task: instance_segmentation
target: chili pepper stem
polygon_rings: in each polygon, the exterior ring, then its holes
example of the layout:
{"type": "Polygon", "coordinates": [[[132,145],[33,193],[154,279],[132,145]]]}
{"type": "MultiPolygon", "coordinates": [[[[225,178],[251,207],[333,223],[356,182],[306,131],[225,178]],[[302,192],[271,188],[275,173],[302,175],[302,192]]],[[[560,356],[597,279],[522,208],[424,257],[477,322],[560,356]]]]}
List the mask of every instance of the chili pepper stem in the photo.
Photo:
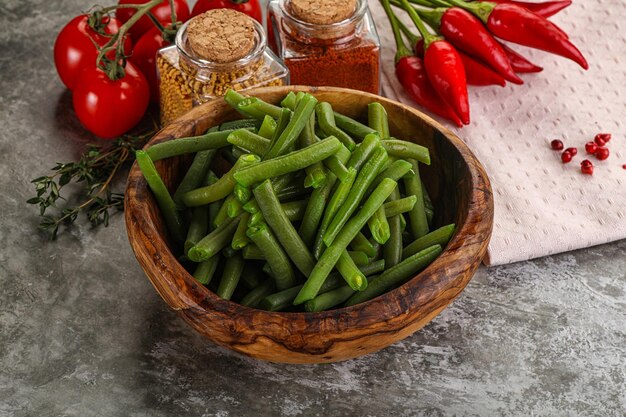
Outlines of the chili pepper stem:
{"type": "Polygon", "coordinates": [[[417,28],[424,40],[424,49],[426,50],[431,43],[436,41],[442,39],[442,37],[431,34],[428,30],[426,26],[416,11],[410,4],[407,0],[400,0],[402,7],[409,15],[409,16],[417,28]]]}
{"type": "Polygon", "coordinates": [[[462,0],[445,0],[450,4],[458,7],[473,13],[486,24],[488,20],[489,16],[493,10],[497,6],[495,3],[485,2],[479,1],[470,3],[462,0]]]}
{"type": "Polygon", "coordinates": [[[396,19],[396,21],[398,25],[402,32],[409,41],[409,42],[413,47],[422,39],[421,36],[414,34],[403,22],[398,19],[396,19]]]}
{"type": "Polygon", "coordinates": [[[380,0],[383,7],[388,17],[394,36],[396,44],[396,48],[395,63],[397,64],[402,58],[407,57],[413,55],[409,48],[407,48],[402,37],[399,25],[399,20],[392,10],[389,0],[380,0]]]}

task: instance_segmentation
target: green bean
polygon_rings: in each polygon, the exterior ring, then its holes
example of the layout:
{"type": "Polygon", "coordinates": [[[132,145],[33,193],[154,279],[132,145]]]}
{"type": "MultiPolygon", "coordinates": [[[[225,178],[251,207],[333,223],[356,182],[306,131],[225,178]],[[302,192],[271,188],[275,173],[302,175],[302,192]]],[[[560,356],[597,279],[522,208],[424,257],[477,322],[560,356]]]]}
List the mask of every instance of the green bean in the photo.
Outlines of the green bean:
{"type": "Polygon", "coordinates": [[[244,248],[250,241],[246,234],[248,227],[248,222],[251,216],[249,212],[244,212],[241,216],[240,220],[231,242],[231,247],[235,250],[240,250],[244,248]]]}
{"type": "Polygon", "coordinates": [[[276,120],[270,116],[266,115],[263,120],[262,124],[258,130],[257,134],[262,137],[269,140],[271,139],[276,129],[277,125],[276,120]]]}
{"type": "Polygon", "coordinates": [[[233,235],[238,225],[239,218],[235,218],[233,219],[228,219],[221,224],[213,231],[206,236],[193,247],[189,250],[188,255],[189,259],[195,262],[201,262],[209,259],[227,246],[232,240],[233,235]]]}
{"type": "Polygon", "coordinates": [[[331,223],[333,218],[347,198],[355,182],[357,174],[356,168],[349,168],[349,178],[344,182],[337,183],[335,187],[329,202],[325,209],[323,218],[317,233],[313,250],[315,258],[319,259],[325,248],[323,240],[326,231],[331,223]]]}
{"type": "Polygon", "coordinates": [[[350,306],[361,303],[376,297],[384,293],[392,288],[409,280],[412,276],[428,266],[431,262],[439,256],[443,248],[439,245],[434,245],[415,254],[405,259],[398,264],[388,269],[377,278],[372,281],[365,290],[355,294],[346,302],[346,306],[350,306]]]}
{"type": "Polygon", "coordinates": [[[403,259],[407,258],[416,253],[428,247],[435,245],[440,245],[443,247],[447,244],[456,229],[455,224],[449,224],[433,231],[415,240],[404,248],[402,254],[403,259]]]}
{"type": "MultiPolygon", "coordinates": [[[[327,175],[322,162],[318,162],[304,169],[307,175],[304,182],[304,186],[307,188],[311,187],[315,189],[322,187],[325,183],[327,179],[327,175]]],[[[320,140],[313,134],[313,127],[315,123],[315,118],[314,114],[311,114],[309,122],[306,124],[299,137],[299,146],[302,148],[314,144],[320,140]]]]}
{"type": "Polygon", "coordinates": [[[390,164],[376,176],[372,183],[367,190],[365,194],[369,194],[380,182],[384,178],[390,178],[397,181],[406,176],[414,175],[411,171],[413,167],[411,163],[407,161],[403,160],[396,160],[390,164]]]}
{"type": "Polygon", "coordinates": [[[274,192],[270,181],[266,180],[255,188],[253,192],[256,200],[266,221],[283,247],[288,249],[287,254],[299,270],[307,277],[315,264],[315,260],[282,209],[282,208],[274,192]]]}
{"type": "Polygon", "coordinates": [[[348,285],[356,291],[363,291],[367,286],[367,281],[354,262],[345,248],[340,255],[339,259],[337,261],[335,266],[342,276],[348,285]]]}
{"type": "Polygon", "coordinates": [[[208,286],[212,279],[219,264],[220,258],[222,257],[218,254],[205,261],[198,264],[192,276],[202,285],[208,286]]]}
{"type": "MultiPolygon", "coordinates": [[[[402,258],[402,222],[403,216],[399,214],[388,219],[389,235],[389,239],[384,243],[383,250],[383,254],[386,267],[389,268],[394,266],[400,262],[402,258]]],[[[398,189],[396,189],[389,198],[390,202],[396,201],[400,198],[400,193],[398,189]]],[[[387,213],[385,208],[385,215],[387,213]]]]}
{"type": "Polygon", "coordinates": [[[303,219],[305,214],[306,209],[308,205],[308,200],[297,200],[295,201],[287,202],[280,205],[287,218],[291,222],[299,221],[303,219]]]}
{"type": "Polygon", "coordinates": [[[278,198],[281,203],[291,201],[298,198],[308,194],[306,189],[301,185],[295,185],[284,189],[277,193],[278,198]]]}
{"type": "Polygon", "coordinates": [[[209,204],[208,209],[209,213],[208,218],[208,227],[207,231],[210,232],[214,230],[216,226],[215,227],[215,222],[223,204],[223,200],[220,200],[209,204]]]}
{"type": "Polygon", "coordinates": [[[367,265],[370,261],[370,260],[368,256],[365,252],[359,251],[347,251],[348,254],[352,260],[359,268],[364,265],[367,265]]]}
{"type": "Polygon", "coordinates": [[[259,211],[260,209],[257,202],[254,199],[250,199],[248,202],[243,205],[243,210],[251,214],[253,214],[259,211]]]}
{"type": "Polygon", "coordinates": [[[270,141],[267,139],[246,129],[241,129],[232,131],[227,138],[228,142],[235,146],[237,146],[257,155],[263,155],[269,147],[270,141]]]}
{"type": "Polygon", "coordinates": [[[241,119],[225,122],[220,125],[218,130],[221,131],[225,130],[244,129],[252,129],[256,130],[259,129],[261,124],[259,120],[247,118],[248,119],[241,119]]]}
{"type": "MultiPolygon", "coordinates": [[[[262,284],[265,279],[264,275],[261,269],[259,268],[257,263],[246,263],[243,271],[241,277],[241,282],[247,289],[251,290],[257,287],[262,284]]],[[[243,259],[246,259],[245,255],[243,259]]],[[[244,253],[242,250],[242,254],[244,253]]]]}
{"type": "MultiPolygon", "coordinates": [[[[200,206],[192,209],[192,216],[189,225],[186,239],[184,243],[184,254],[186,255],[189,249],[194,246],[199,241],[210,231],[209,227],[210,217],[210,206],[200,206]]],[[[209,185],[216,182],[218,179],[212,171],[210,171],[205,175],[204,182],[205,185],[209,185]]]]}
{"type": "Polygon", "coordinates": [[[389,129],[387,113],[385,109],[381,103],[377,102],[373,102],[368,104],[368,123],[369,127],[379,132],[381,138],[387,138],[390,136],[389,129]]]}
{"type": "Polygon", "coordinates": [[[178,243],[184,242],[185,238],[185,227],[184,222],[178,209],[167,188],[156,169],[152,160],[147,152],[139,150],[136,154],[137,163],[148,185],[151,190],[164,218],[166,225],[173,240],[178,243]]]}
{"type": "Polygon", "coordinates": [[[382,205],[368,221],[368,226],[375,241],[381,244],[385,244],[389,239],[391,234],[390,230],[390,226],[387,220],[385,213],[384,207],[382,205]]]}
{"type": "Polygon", "coordinates": [[[236,197],[227,201],[227,204],[225,204],[227,208],[227,216],[231,218],[237,217],[237,216],[241,214],[243,210],[242,208],[242,204],[236,197]]]}
{"type": "Polygon", "coordinates": [[[336,125],[341,129],[355,137],[360,138],[364,138],[370,134],[377,134],[376,130],[372,129],[369,127],[351,118],[336,112],[334,112],[334,116],[336,125]]]}
{"type": "Polygon", "coordinates": [[[381,143],[391,157],[392,156],[404,159],[414,159],[426,165],[430,165],[430,157],[428,148],[411,142],[395,139],[386,139],[381,141],[381,143]]]}
{"type": "Polygon", "coordinates": [[[207,151],[201,151],[196,154],[187,172],[178,186],[173,196],[173,198],[179,209],[183,209],[184,205],[182,201],[182,197],[185,193],[194,189],[202,185],[206,177],[206,176],[216,152],[215,150],[209,150],[207,151]]]}
{"type": "Polygon", "coordinates": [[[303,220],[298,231],[304,243],[310,248],[315,239],[316,233],[324,212],[327,203],[330,197],[331,192],[336,181],[336,177],[331,173],[328,178],[326,183],[323,187],[315,189],[312,192],[302,219],[303,220]]]}
{"type": "Polygon", "coordinates": [[[309,94],[305,94],[301,100],[297,104],[289,123],[281,133],[280,136],[264,156],[264,159],[271,159],[284,154],[291,145],[294,144],[300,134],[308,122],[311,115],[313,114],[317,100],[315,97],[309,94]]]}
{"type": "Polygon", "coordinates": [[[212,224],[214,227],[218,227],[220,225],[229,218],[228,214],[228,210],[231,202],[235,199],[234,195],[230,194],[222,203],[214,219],[212,224]]]}
{"type": "Polygon", "coordinates": [[[196,189],[188,192],[183,197],[183,202],[189,207],[204,205],[224,198],[231,194],[237,182],[234,177],[235,173],[258,162],[260,160],[256,155],[247,154],[239,158],[231,170],[225,174],[214,184],[196,189]]]}
{"type": "Polygon", "coordinates": [[[237,105],[247,98],[233,89],[229,89],[226,93],[224,97],[225,102],[231,106],[232,108],[236,110],[241,114],[246,117],[252,117],[248,114],[239,109],[237,105]]]}
{"type": "Polygon", "coordinates": [[[296,106],[296,95],[295,93],[291,91],[286,96],[281,102],[281,106],[287,108],[291,110],[294,110],[296,106]]]}
{"type": "MultiPolygon", "coordinates": [[[[292,305],[295,298],[304,285],[298,285],[298,286],[287,289],[277,293],[266,296],[259,304],[259,308],[269,311],[280,311],[285,309],[292,305]]],[[[320,288],[319,294],[325,293],[334,289],[341,287],[345,285],[345,281],[337,271],[329,275],[320,288]]],[[[365,275],[375,274],[384,270],[384,260],[379,260],[364,266],[359,267],[360,271],[365,275]]]]}
{"type": "Polygon", "coordinates": [[[252,195],[252,193],[249,187],[242,186],[241,184],[235,184],[233,191],[233,193],[238,202],[242,203],[243,204],[247,203],[250,199],[252,195]]]}
{"type": "Polygon", "coordinates": [[[427,219],[427,221],[430,229],[433,221],[434,214],[433,210],[427,207],[424,208],[425,212],[427,219]]]}
{"type": "Polygon", "coordinates": [[[426,186],[424,182],[422,180],[421,182],[422,189],[424,200],[424,207],[429,209],[434,212],[434,207],[431,199],[426,186]]]}
{"type": "Polygon", "coordinates": [[[324,164],[341,182],[345,182],[348,178],[349,174],[348,170],[342,162],[338,159],[336,155],[333,155],[328,158],[324,160],[324,164]]]}
{"type": "Polygon", "coordinates": [[[394,217],[394,216],[408,212],[412,210],[417,200],[417,197],[413,195],[407,197],[396,200],[390,201],[384,204],[385,214],[388,218],[394,217]]]}
{"type": "Polygon", "coordinates": [[[416,202],[412,210],[408,213],[411,232],[414,240],[427,234],[429,230],[427,218],[424,209],[424,204],[422,188],[419,173],[419,168],[417,162],[414,160],[410,160],[413,166],[414,176],[407,176],[404,180],[405,188],[407,195],[415,195],[417,198],[416,202]]]}
{"type": "Polygon", "coordinates": [[[251,243],[250,243],[242,249],[242,254],[245,260],[264,260],[266,259],[261,250],[255,244],[251,243]]]}
{"type": "Polygon", "coordinates": [[[275,285],[278,290],[282,290],[294,286],[296,282],[295,278],[295,274],[287,256],[284,251],[271,232],[266,224],[262,223],[257,226],[248,229],[247,233],[248,237],[252,240],[261,251],[269,264],[274,274],[275,285]]]}
{"type": "Polygon", "coordinates": [[[244,259],[242,258],[240,253],[236,253],[235,255],[227,259],[216,294],[223,299],[230,300],[240,280],[244,267],[244,259]]]}
{"type": "Polygon", "coordinates": [[[274,118],[280,117],[281,107],[270,104],[258,98],[254,97],[250,97],[240,101],[237,105],[237,109],[244,113],[251,114],[254,118],[262,120],[266,115],[268,115],[274,118]]]}
{"type": "Polygon", "coordinates": [[[379,146],[374,151],[371,156],[358,174],[353,187],[339,210],[338,210],[324,235],[324,242],[328,247],[355,211],[363,198],[367,189],[374,179],[387,158],[387,153],[383,148],[379,146]]]}
{"type": "Polygon", "coordinates": [[[240,302],[240,304],[245,306],[252,307],[257,307],[260,301],[272,293],[275,289],[273,279],[268,279],[258,286],[253,289],[244,296],[240,302]]]}
{"type": "Polygon", "coordinates": [[[234,179],[239,183],[245,186],[249,186],[255,183],[263,181],[269,178],[300,170],[316,162],[321,161],[336,152],[341,144],[336,138],[330,137],[307,147],[276,158],[259,162],[240,169],[234,174],[234,179]]]}
{"type": "Polygon", "coordinates": [[[257,225],[265,222],[262,212],[258,211],[258,212],[251,214],[250,221],[249,219],[248,225],[249,227],[253,227],[257,225]]]}
{"type": "Polygon", "coordinates": [[[315,108],[315,112],[317,116],[319,125],[322,131],[328,136],[333,136],[337,137],[348,150],[352,151],[356,146],[354,140],[345,132],[337,127],[336,125],[332,107],[328,102],[320,102],[315,108]]]}
{"type": "Polygon", "coordinates": [[[350,243],[349,246],[355,251],[359,251],[366,254],[369,257],[375,257],[377,254],[377,250],[360,231],[350,243]]]}
{"type": "Polygon", "coordinates": [[[363,227],[367,221],[384,202],[397,186],[396,182],[390,179],[384,179],[381,183],[368,198],[359,211],[341,230],[331,245],[326,249],[306,281],[302,289],[294,301],[296,305],[314,298],[318,293],[321,286],[345,249],[363,227]]]}
{"type": "Polygon", "coordinates": [[[237,147],[230,146],[225,148],[221,149],[220,155],[221,155],[223,159],[227,161],[229,164],[234,165],[237,161],[239,157],[243,155],[243,153],[240,154],[242,155],[236,156],[240,153],[237,147]]]}
{"type": "Polygon", "coordinates": [[[308,312],[318,312],[327,310],[343,303],[351,297],[356,292],[348,284],[325,293],[319,294],[314,298],[304,303],[304,310],[308,312]]]}
{"type": "Polygon", "coordinates": [[[301,171],[296,173],[289,173],[281,176],[275,177],[271,179],[273,187],[277,193],[287,188],[295,185],[302,184],[302,178],[303,176],[301,171]]]}
{"type": "Polygon", "coordinates": [[[222,148],[229,146],[228,137],[234,130],[225,130],[223,131],[211,132],[198,136],[174,139],[156,144],[149,147],[146,151],[153,161],[157,161],[171,157],[190,153],[194,153],[206,150],[222,148]]]}
{"type": "MultiPolygon", "coordinates": [[[[270,139],[270,144],[266,153],[276,144],[278,140],[282,133],[288,125],[292,117],[293,112],[287,108],[282,108],[279,116],[277,122],[276,127],[272,136],[270,139]]],[[[267,159],[266,154],[263,154],[264,159],[267,159]]]]}
{"type": "Polygon", "coordinates": [[[348,168],[353,167],[358,171],[362,168],[369,158],[374,150],[379,146],[380,142],[378,135],[373,134],[365,137],[362,143],[352,152],[351,156],[346,165],[348,168]]]}

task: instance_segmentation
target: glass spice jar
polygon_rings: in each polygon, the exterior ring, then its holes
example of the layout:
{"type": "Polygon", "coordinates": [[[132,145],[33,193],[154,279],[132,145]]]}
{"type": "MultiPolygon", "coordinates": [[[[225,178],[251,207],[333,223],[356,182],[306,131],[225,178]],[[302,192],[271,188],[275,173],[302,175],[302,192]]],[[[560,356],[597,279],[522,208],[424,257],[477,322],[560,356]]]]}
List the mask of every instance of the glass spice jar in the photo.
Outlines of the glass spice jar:
{"type": "Polygon", "coordinates": [[[274,37],[270,41],[276,53],[285,63],[289,69],[291,84],[298,85],[327,86],[345,87],[378,94],[380,90],[380,41],[367,5],[367,0],[271,0],[268,6],[268,15],[274,37]]]}
{"type": "Polygon", "coordinates": [[[159,81],[161,124],[164,126],[194,107],[216,97],[223,96],[229,89],[242,90],[261,86],[284,85],[289,84],[289,71],[280,60],[267,46],[267,40],[263,28],[258,22],[244,14],[233,10],[223,9],[215,9],[195,17],[183,25],[177,33],[175,45],[159,50],[156,58],[159,81]]]}

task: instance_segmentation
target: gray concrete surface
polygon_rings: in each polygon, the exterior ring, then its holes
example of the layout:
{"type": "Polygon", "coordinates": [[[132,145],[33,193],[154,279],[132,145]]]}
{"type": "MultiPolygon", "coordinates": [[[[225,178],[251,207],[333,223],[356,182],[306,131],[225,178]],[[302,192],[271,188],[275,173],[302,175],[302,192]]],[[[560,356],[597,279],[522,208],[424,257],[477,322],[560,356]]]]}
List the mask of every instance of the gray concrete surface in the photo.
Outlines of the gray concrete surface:
{"type": "Polygon", "coordinates": [[[28,180],[43,173],[53,162],[71,159],[90,138],[76,123],[67,96],[56,76],[51,59],[52,39],[64,22],[92,2],[49,0],[2,0],[0,10],[0,108],[0,416],[368,416],[623,416],[626,412],[626,241],[515,265],[480,270],[461,297],[423,330],[382,352],[348,362],[316,366],[293,366],[264,363],[238,356],[212,345],[196,334],[162,302],[141,271],[129,249],[121,215],[113,218],[111,227],[93,232],[84,224],[49,244],[35,231],[36,211],[23,202],[33,193],[28,180]]]}

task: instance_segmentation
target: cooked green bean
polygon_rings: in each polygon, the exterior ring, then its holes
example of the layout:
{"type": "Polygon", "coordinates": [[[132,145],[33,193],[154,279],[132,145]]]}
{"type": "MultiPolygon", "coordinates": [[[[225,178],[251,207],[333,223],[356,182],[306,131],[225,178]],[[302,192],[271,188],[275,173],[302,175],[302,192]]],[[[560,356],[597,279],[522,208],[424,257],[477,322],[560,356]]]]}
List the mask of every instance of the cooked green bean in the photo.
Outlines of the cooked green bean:
{"type": "Polygon", "coordinates": [[[249,212],[244,212],[241,216],[240,220],[231,242],[231,247],[235,250],[240,250],[244,248],[250,241],[246,234],[248,227],[248,222],[251,216],[249,212]]]}
{"type": "Polygon", "coordinates": [[[249,227],[253,227],[257,225],[265,222],[264,217],[261,211],[259,211],[252,214],[251,215],[249,222],[248,220],[248,225],[249,227]]]}
{"type": "Polygon", "coordinates": [[[387,113],[384,107],[378,102],[373,102],[368,104],[368,123],[369,127],[375,130],[379,133],[381,138],[387,138],[390,136],[389,129],[387,113]]]}
{"type": "Polygon", "coordinates": [[[238,202],[242,204],[242,205],[246,203],[251,199],[252,193],[249,187],[242,186],[241,184],[235,184],[233,191],[233,193],[238,202]]]}
{"type": "Polygon", "coordinates": [[[245,154],[250,153],[243,149],[236,146],[231,146],[223,149],[222,148],[221,155],[229,164],[234,165],[239,158],[245,154]]]}
{"type": "Polygon", "coordinates": [[[233,235],[238,225],[240,218],[236,218],[232,219],[228,219],[221,224],[213,231],[206,236],[193,247],[189,250],[188,255],[189,259],[195,262],[202,262],[214,256],[221,250],[225,248],[232,240],[233,235]]]}
{"type": "Polygon", "coordinates": [[[271,159],[284,154],[291,145],[293,145],[309,120],[314,111],[317,100],[315,97],[309,94],[305,94],[301,100],[297,104],[289,123],[276,141],[264,156],[264,159],[271,159]]]}
{"type": "MultiPolygon", "coordinates": [[[[402,222],[403,216],[399,214],[388,218],[389,232],[389,239],[384,243],[383,250],[383,254],[387,268],[393,267],[401,261],[402,257],[402,222]]],[[[389,198],[389,202],[397,201],[401,195],[397,187],[389,198]]],[[[385,208],[385,215],[387,214],[385,208]]]]}
{"type": "Polygon", "coordinates": [[[309,275],[315,264],[315,260],[291,223],[282,208],[274,192],[270,181],[268,179],[253,189],[253,193],[267,223],[274,233],[283,248],[288,249],[287,253],[295,265],[305,276],[309,275]]]}
{"type": "Polygon", "coordinates": [[[411,171],[414,168],[410,162],[403,160],[396,160],[390,164],[376,176],[372,183],[367,190],[365,194],[369,194],[380,182],[384,178],[390,178],[397,181],[406,176],[414,175],[411,171]]]}
{"type": "Polygon", "coordinates": [[[196,154],[187,172],[178,186],[172,198],[180,209],[184,208],[182,197],[185,193],[201,186],[206,178],[208,172],[212,161],[216,153],[216,150],[209,150],[205,151],[201,151],[196,154]]]}
{"type": "Polygon", "coordinates": [[[361,143],[352,153],[346,165],[348,168],[352,167],[359,171],[370,157],[373,151],[379,146],[380,142],[379,135],[373,134],[371,135],[367,135],[361,143]]]}
{"type": "Polygon", "coordinates": [[[341,145],[337,138],[330,137],[307,147],[276,158],[262,161],[239,169],[234,175],[234,179],[239,183],[245,186],[249,186],[255,183],[260,182],[273,177],[300,170],[316,162],[321,161],[336,152],[341,145]]]}
{"type": "Polygon", "coordinates": [[[336,112],[334,112],[334,117],[337,127],[357,138],[364,138],[370,134],[376,134],[377,132],[369,127],[351,118],[336,112]]]}
{"type": "Polygon", "coordinates": [[[230,194],[222,203],[213,221],[212,226],[217,227],[230,217],[228,215],[228,211],[230,204],[235,198],[233,194],[230,194]]]}
{"type": "Polygon", "coordinates": [[[251,243],[248,244],[248,245],[243,248],[242,253],[244,259],[251,260],[264,260],[266,259],[262,251],[255,244],[251,243]]]}
{"type": "Polygon", "coordinates": [[[250,291],[241,299],[240,304],[245,306],[252,307],[257,307],[260,301],[275,291],[274,281],[270,278],[250,291]]]}
{"type": "Polygon", "coordinates": [[[304,303],[304,310],[308,312],[318,312],[327,310],[343,303],[351,297],[356,292],[348,284],[335,289],[318,295],[314,298],[304,303]]]}
{"type": "Polygon", "coordinates": [[[408,213],[410,229],[414,239],[416,239],[427,234],[429,230],[428,226],[428,222],[424,208],[424,202],[422,188],[419,173],[418,163],[414,160],[409,160],[411,161],[415,175],[404,177],[404,183],[407,195],[415,195],[417,198],[416,202],[412,210],[408,213]]]}
{"type": "Polygon", "coordinates": [[[266,152],[271,141],[246,129],[238,129],[229,134],[227,141],[233,145],[244,149],[253,154],[262,155],[266,152]]]}
{"type": "Polygon", "coordinates": [[[291,222],[301,221],[304,217],[306,209],[308,205],[308,200],[299,200],[282,203],[281,207],[287,218],[291,222]]]}
{"type": "Polygon", "coordinates": [[[244,260],[239,252],[235,254],[235,255],[227,259],[224,268],[222,275],[216,294],[223,299],[230,300],[240,280],[244,267],[244,260]]]}
{"type": "Polygon", "coordinates": [[[356,291],[364,290],[367,286],[367,281],[350,256],[345,248],[337,261],[335,266],[342,276],[348,285],[356,291]]]}
{"type": "Polygon", "coordinates": [[[283,249],[271,232],[266,224],[262,223],[254,227],[249,228],[247,232],[248,237],[252,240],[261,251],[269,264],[274,274],[275,283],[278,290],[282,290],[294,286],[296,282],[295,278],[295,274],[288,258],[283,249]]]}
{"type": "Polygon", "coordinates": [[[291,110],[294,110],[296,106],[296,94],[293,92],[291,90],[281,102],[281,106],[287,108],[291,110]]]}
{"type": "Polygon", "coordinates": [[[147,152],[139,150],[136,154],[137,163],[148,185],[151,190],[164,218],[170,234],[173,240],[178,243],[184,242],[185,238],[185,227],[184,222],[178,209],[168,190],[155,167],[153,162],[147,152]]]}
{"type": "Polygon", "coordinates": [[[439,245],[434,245],[415,254],[405,259],[398,264],[388,269],[377,278],[372,281],[365,290],[354,294],[346,303],[346,307],[361,303],[376,297],[386,292],[394,287],[403,283],[410,279],[412,276],[428,266],[431,262],[439,256],[443,248],[439,245]]]}
{"type": "Polygon", "coordinates": [[[300,197],[307,195],[307,191],[303,185],[294,185],[286,188],[280,191],[277,191],[277,197],[281,203],[291,201],[300,197]]]}
{"type": "Polygon", "coordinates": [[[385,213],[384,207],[382,205],[368,221],[368,226],[372,235],[375,241],[381,244],[385,244],[389,239],[391,234],[390,230],[390,226],[387,220],[385,213]]]}
{"type": "Polygon", "coordinates": [[[240,201],[236,197],[229,200],[227,200],[227,216],[231,218],[237,217],[237,216],[241,214],[243,210],[241,201],[240,201]]]}
{"type": "Polygon", "coordinates": [[[355,168],[349,168],[349,176],[345,182],[340,182],[335,186],[329,202],[325,209],[323,218],[317,233],[314,245],[313,252],[316,259],[319,259],[325,249],[323,239],[325,233],[337,212],[345,201],[356,180],[357,172],[355,168]]]}
{"type": "Polygon", "coordinates": [[[336,181],[336,177],[331,173],[323,187],[314,189],[309,200],[302,218],[302,222],[298,231],[303,241],[308,247],[312,246],[327,203],[330,197],[331,192],[336,181]]]}
{"type": "Polygon", "coordinates": [[[321,286],[345,249],[367,222],[367,221],[384,202],[397,186],[396,182],[390,179],[384,179],[381,183],[368,198],[356,215],[350,219],[346,225],[342,228],[333,242],[324,252],[305,283],[302,289],[294,301],[296,305],[314,298],[318,293],[321,286]]]}
{"type": "Polygon", "coordinates": [[[317,116],[319,125],[322,131],[328,136],[336,136],[348,150],[353,150],[356,146],[354,140],[346,133],[337,127],[336,125],[332,107],[329,102],[320,102],[315,108],[315,112],[317,116]]]}
{"type": "Polygon", "coordinates": [[[218,130],[221,131],[225,130],[244,129],[252,129],[256,130],[260,128],[261,124],[259,120],[252,118],[246,119],[241,119],[225,122],[220,125],[218,130]]]}
{"type": "Polygon", "coordinates": [[[258,130],[257,134],[262,137],[269,140],[271,139],[275,131],[277,124],[275,119],[271,117],[266,115],[264,118],[262,123],[258,130]]]}
{"type": "Polygon", "coordinates": [[[156,161],[175,156],[207,150],[222,148],[230,145],[227,139],[230,134],[234,130],[225,130],[223,131],[211,132],[198,136],[174,139],[156,144],[149,147],[146,151],[152,160],[156,161]]]}
{"type": "Polygon", "coordinates": [[[366,254],[369,257],[375,257],[377,254],[377,250],[360,231],[350,243],[349,246],[355,251],[359,251],[366,254]]]}
{"type": "MultiPolygon", "coordinates": [[[[211,215],[210,210],[210,206],[200,206],[192,209],[192,214],[187,233],[186,239],[184,243],[184,254],[187,255],[188,250],[204,237],[210,230],[209,224],[211,215]]],[[[204,181],[204,185],[209,185],[216,182],[218,179],[216,175],[210,170],[205,176],[204,181]]]]}
{"type": "Polygon", "coordinates": [[[208,227],[207,231],[209,232],[213,231],[216,227],[215,222],[223,204],[223,200],[219,200],[208,205],[208,227]]]}
{"type": "Polygon", "coordinates": [[[211,281],[214,275],[219,264],[220,258],[222,257],[218,254],[205,261],[198,264],[192,276],[201,284],[207,286],[211,281]]]}
{"type": "Polygon", "coordinates": [[[283,107],[277,121],[273,134],[270,139],[270,144],[265,154],[263,154],[264,159],[267,159],[267,153],[277,142],[282,133],[288,125],[292,117],[293,113],[290,109],[283,107]]]}
{"type": "Polygon", "coordinates": [[[399,214],[403,214],[412,210],[417,200],[417,197],[413,195],[407,197],[396,200],[390,201],[384,204],[385,214],[388,218],[393,217],[399,214]]]}
{"type": "Polygon", "coordinates": [[[381,143],[385,148],[390,156],[392,156],[404,159],[414,159],[426,165],[430,165],[430,157],[428,148],[411,142],[395,139],[386,139],[381,141],[381,143]]]}
{"type": "Polygon", "coordinates": [[[270,104],[258,98],[254,97],[250,97],[240,101],[237,105],[237,109],[242,112],[250,115],[257,119],[261,120],[267,115],[277,119],[280,115],[281,107],[270,104]]]}
{"type": "Polygon", "coordinates": [[[258,204],[255,199],[250,199],[248,202],[243,205],[243,210],[251,214],[253,214],[259,211],[260,210],[258,204]]]}
{"type": "Polygon", "coordinates": [[[425,207],[425,211],[429,228],[431,227],[433,220],[434,214],[433,210],[427,207],[425,207]]]}
{"type": "Polygon", "coordinates": [[[302,180],[303,176],[301,171],[294,173],[290,173],[276,177],[271,179],[275,192],[279,192],[291,186],[302,184],[303,182],[302,180]]]}
{"type": "MultiPolygon", "coordinates": [[[[257,263],[252,263],[248,262],[244,267],[241,277],[241,282],[248,290],[252,290],[262,284],[266,279],[261,269],[259,268],[257,263]]],[[[243,259],[246,259],[245,255],[243,259]]],[[[244,253],[242,250],[242,255],[244,253]]]]}
{"type": "Polygon", "coordinates": [[[232,108],[236,110],[241,114],[246,117],[250,117],[252,116],[244,112],[238,108],[238,104],[247,98],[243,95],[232,89],[229,89],[226,93],[224,97],[225,102],[231,106],[232,108]]]}
{"type": "Polygon", "coordinates": [[[324,243],[329,246],[358,207],[365,194],[367,189],[374,179],[387,158],[387,153],[383,148],[379,146],[374,151],[357,176],[354,185],[345,201],[335,215],[324,235],[324,243]]]}
{"type": "Polygon", "coordinates": [[[225,174],[214,184],[196,189],[188,192],[183,197],[183,202],[189,207],[204,205],[224,198],[231,194],[237,182],[234,177],[235,173],[246,168],[245,167],[253,165],[261,160],[256,155],[248,154],[239,158],[233,168],[225,174]]]}
{"type": "MultiPolygon", "coordinates": [[[[327,179],[327,174],[321,161],[314,164],[304,169],[307,175],[304,182],[305,187],[311,187],[315,189],[322,187],[325,183],[327,179]]],[[[314,114],[311,114],[309,122],[305,124],[305,126],[300,135],[298,140],[299,142],[299,147],[302,148],[314,144],[320,140],[314,135],[313,128],[315,124],[315,118],[314,114]]]]}
{"type": "Polygon", "coordinates": [[[349,175],[349,172],[345,165],[339,160],[335,154],[324,160],[324,164],[339,180],[343,182],[347,180],[349,175]]]}
{"type": "Polygon", "coordinates": [[[456,230],[455,224],[449,224],[433,231],[415,240],[404,248],[402,254],[403,259],[407,258],[416,253],[428,247],[435,245],[441,245],[443,248],[448,242],[456,230]]]}

